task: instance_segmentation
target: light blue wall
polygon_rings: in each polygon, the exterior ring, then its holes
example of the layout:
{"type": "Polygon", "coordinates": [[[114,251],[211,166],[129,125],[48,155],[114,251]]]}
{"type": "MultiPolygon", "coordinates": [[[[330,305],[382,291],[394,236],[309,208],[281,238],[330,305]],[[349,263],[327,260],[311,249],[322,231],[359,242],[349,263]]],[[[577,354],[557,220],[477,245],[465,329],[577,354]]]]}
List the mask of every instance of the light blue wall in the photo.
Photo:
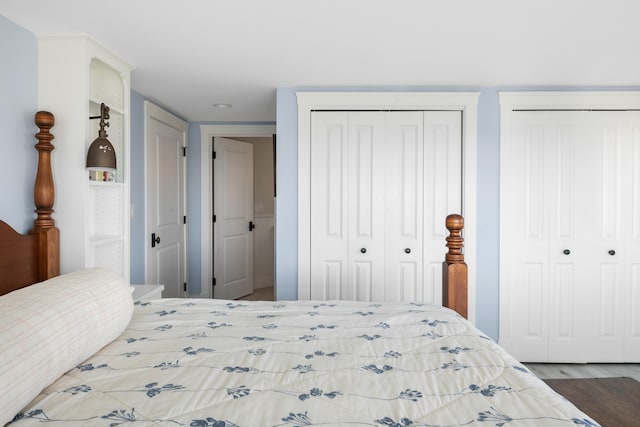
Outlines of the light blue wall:
{"type": "MultiPolygon", "coordinates": [[[[32,227],[34,215],[33,188],[38,154],[34,148],[36,141],[34,136],[38,129],[34,123],[34,116],[38,107],[38,48],[36,36],[0,15],[0,145],[2,152],[0,159],[0,218],[20,232],[25,232],[32,227]]],[[[51,132],[55,135],[55,126],[51,132]]]]}
{"type": "Polygon", "coordinates": [[[497,89],[481,89],[478,108],[477,191],[477,198],[476,295],[476,325],[496,341],[498,337],[499,303],[499,169],[500,147],[499,143],[500,121],[500,114],[497,89]]]}
{"type": "Polygon", "coordinates": [[[297,230],[298,226],[297,213],[297,158],[298,154],[297,145],[297,105],[295,89],[277,89],[276,130],[277,137],[276,144],[276,178],[275,233],[275,240],[276,252],[275,256],[276,300],[297,300],[297,230]]]}

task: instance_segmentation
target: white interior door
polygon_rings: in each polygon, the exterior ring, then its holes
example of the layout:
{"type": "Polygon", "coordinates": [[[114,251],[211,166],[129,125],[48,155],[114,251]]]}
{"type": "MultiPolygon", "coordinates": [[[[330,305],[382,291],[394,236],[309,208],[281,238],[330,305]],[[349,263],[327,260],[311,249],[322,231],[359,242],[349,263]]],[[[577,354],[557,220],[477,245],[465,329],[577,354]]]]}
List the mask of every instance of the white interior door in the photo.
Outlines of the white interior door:
{"type": "Polygon", "coordinates": [[[186,229],[185,170],[186,124],[178,122],[171,116],[156,107],[153,114],[147,117],[146,155],[147,233],[146,255],[147,262],[146,279],[147,283],[164,285],[163,298],[184,297],[186,280],[186,229]],[[165,117],[167,121],[161,121],[165,117]]]}
{"type": "Polygon", "coordinates": [[[227,299],[235,299],[253,293],[253,189],[253,144],[222,138],[215,138],[214,143],[215,158],[214,165],[214,275],[215,279],[214,298],[227,299]]]}

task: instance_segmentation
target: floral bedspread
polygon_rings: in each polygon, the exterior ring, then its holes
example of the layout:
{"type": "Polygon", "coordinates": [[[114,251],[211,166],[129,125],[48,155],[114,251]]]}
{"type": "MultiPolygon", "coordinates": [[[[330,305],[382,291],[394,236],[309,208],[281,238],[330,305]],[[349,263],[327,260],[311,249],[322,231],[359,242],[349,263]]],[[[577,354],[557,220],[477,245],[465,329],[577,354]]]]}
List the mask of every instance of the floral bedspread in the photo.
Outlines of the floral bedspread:
{"type": "Polygon", "coordinates": [[[342,425],[347,426],[541,426],[598,425],[552,390],[497,345],[454,312],[438,306],[406,303],[321,302],[256,302],[191,299],[165,299],[137,304],[129,328],[119,338],[52,384],[10,423],[11,427],[52,425],[103,426],[281,427],[342,425]]]}

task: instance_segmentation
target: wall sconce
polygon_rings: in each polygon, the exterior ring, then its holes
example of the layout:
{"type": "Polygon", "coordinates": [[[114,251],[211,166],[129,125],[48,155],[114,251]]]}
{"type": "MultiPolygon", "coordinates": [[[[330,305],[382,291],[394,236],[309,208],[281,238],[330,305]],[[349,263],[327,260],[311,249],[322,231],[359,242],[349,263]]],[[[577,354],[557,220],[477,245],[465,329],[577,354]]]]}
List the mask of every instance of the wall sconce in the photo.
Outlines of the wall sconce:
{"type": "Polygon", "coordinates": [[[105,121],[109,119],[109,107],[102,103],[100,116],[91,116],[90,119],[100,119],[100,127],[98,137],[93,141],[88,150],[86,164],[86,168],[92,170],[116,170],[116,154],[113,146],[107,138],[107,134],[104,128],[109,126],[108,122],[105,121]]]}

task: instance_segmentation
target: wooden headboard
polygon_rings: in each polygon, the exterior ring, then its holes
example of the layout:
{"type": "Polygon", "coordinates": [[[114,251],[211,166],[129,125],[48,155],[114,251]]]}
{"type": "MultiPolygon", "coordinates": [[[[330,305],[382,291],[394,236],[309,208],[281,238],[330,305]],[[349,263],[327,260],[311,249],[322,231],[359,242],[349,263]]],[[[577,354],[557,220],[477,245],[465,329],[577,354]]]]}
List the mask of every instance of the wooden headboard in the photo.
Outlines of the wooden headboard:
{"type": "Polygon", "coordinates": [[[43,110],[35,114],[35,122],[40,130],[36,135],[38,142],[35,146],[38,153],[38,162],[34,190],[35,211],[38,216],[34,220],[33,228],[25,235],[20,234],[4,222],[0,220],[0,296],[12,291],[50,278],[59,275],[59,231],[55,226],[55,221],[52,217],[55,194],[51,164],[51,152],[55,147],[50,143],[55,137],[49,132],[54,123],[54,115],[43,110]]]}

